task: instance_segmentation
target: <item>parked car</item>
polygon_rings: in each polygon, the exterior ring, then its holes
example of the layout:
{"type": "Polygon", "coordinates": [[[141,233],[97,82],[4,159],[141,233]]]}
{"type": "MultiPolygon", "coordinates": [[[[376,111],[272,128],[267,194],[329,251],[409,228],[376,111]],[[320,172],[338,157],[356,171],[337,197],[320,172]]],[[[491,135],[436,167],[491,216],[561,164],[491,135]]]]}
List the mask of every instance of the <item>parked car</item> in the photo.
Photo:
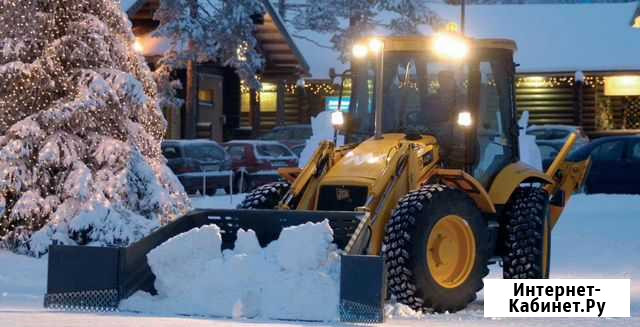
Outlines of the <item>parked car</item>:
{"type": "Polygon", "coordinates": [[[289,167],[297,167],[298,163],[298,158],[288,147],[281,143],[273,141],[251,140],[237,140],[228,142],[224,146],[232,161],[232,167],[236,174],[236,189],[249,190],[261,185],[271,182],[281,180],[281,178],[277,171],[278,168],[289,167]]]}
{"type": "Polygon", "coordinates": [[[577,133],[577,138],[574,147],[574,149],[585,144],[589,143],[589,139],[581,127],[568,125],[532,125],[527,130],[526,134],[536,136],[536,141],[542,141],[559,144],[561,148],[572,132],[577,133]]]}
{"type": "Polygon", "coordinates": [[[558,142],[548,141],[536,141],[541,154],[542,160],[543,171],[546,171],[562,148],[563,144],[558,142]]]}
{"type": "Polygon", "coordinates": [[[198,193],[212,195],[216,193],[218,189],[224,189],[228,194],[230,191],[230,180],[233,176],[231,159],[226,153],[223,147],[214,141],[206,140],[164,140],[161,146],[163,154],[168,161],[168,165],[181,182],[187,193],[191,194],[198,193]]]}
{"type": "Polygon", "coordinates": [[[299,124],[297,125],[290,125],[278,127],[275,128],[270,132],[260,137],[260,140],[271,141],[277,141],[282,143],[291,148],[300,144],[304,144],[306,140],[310,138],[312,134],[312,130],[311,125],[307,124],[299,124]]]}
{"type": "Polygon", "coordinates": [[[293,153],[299,158],[300,158],[301,154],[306,146],[306,144],[304,143],[302,144],[301,144],[294,146],[290,148],[293,153]]]}
{"type": "Polygon", "coordinates": [[[615,136],[600,138],[577,149],[569,155],[569,160],[574,161],[582,161],[591,155],[592,162],[592,166],[586,182],[584,191],[587,193],[608,193],[631,194],[640,194],[640,136],[615,136]]]}

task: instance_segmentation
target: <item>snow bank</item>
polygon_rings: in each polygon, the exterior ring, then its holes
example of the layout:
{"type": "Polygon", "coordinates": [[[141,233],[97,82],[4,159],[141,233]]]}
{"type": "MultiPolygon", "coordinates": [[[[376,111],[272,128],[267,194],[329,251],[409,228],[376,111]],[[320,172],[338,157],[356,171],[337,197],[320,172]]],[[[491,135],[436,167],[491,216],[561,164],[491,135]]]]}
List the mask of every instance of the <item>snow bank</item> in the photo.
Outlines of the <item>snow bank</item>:
{"type": "Polygon", "coordinates": [[[536,137],[532,135],[527,135],[526,130],[528,126],[529,116],[529,112],[525,111],[518,122],[519,130],[520,128],[519,137],[519,143],[520,161],[525,163],[532,167],[542,171],[542,156],[539,148],[536,143],[536,137]]]}
{"type": "MultiPolygon", "coordinates": [[[[311,158],[319,146],[320,142],[325,141],[334,141],[334,136],[335,130],[331,122],[331,111],[322,111],[315,117],[311,117],[312,135],[306,142],[305,148],[303,150],[300,155],[299,164],[299,168],[304,168],[311,158]]],[[[344,145],[344,136],[340,135],[339,134],[337,142],[339,146],[344,145]]]]}
{"type": "Polygon", "coordinates": [[[286,228],[282,232],[279,239],[271,243],[264,249],[260,247],[254,231],[239,230],[234,250],[220,251],[221,241],[220,229],[215,225],[197,228],[172,238],[150,252],[147,257],[152,270],[156,276],[155,286],[158,291],[157,297],[140,291],[121,303],[120,308],[124,310],[146,312],[215,316],[239,318],[257,318],[326,321],[338,320],[339,280],[339,256],[333,242],[333,233],[327,221],[316,224],[312,223],[286,228]]]}

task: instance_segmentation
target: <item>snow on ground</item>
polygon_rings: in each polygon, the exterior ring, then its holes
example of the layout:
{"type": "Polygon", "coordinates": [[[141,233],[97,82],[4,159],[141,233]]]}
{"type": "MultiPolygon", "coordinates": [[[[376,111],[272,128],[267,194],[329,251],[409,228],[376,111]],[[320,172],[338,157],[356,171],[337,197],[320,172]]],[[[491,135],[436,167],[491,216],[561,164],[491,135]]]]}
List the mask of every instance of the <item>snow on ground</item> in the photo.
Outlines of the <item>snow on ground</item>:
{"type": "MultiPolygon", "coordinates": [[[[572,198],[565,213],[554,230],[552,242],[552,278],[632,278],[631,319],[546,319],[542,318],[500,319],[483,319],[482,295],[465,310],[454,314],[433,314],[417,315],[398,306],[388,306],[387,311],[392,315],[385,325],[393,326],[537,326],[543,327],[562,326],[640,326],[640,239],[637,235],[640,230],[640,196],[610,195],[577,195],[572,198]]],[[[92,327],[131,326],[272,326],[322,325],[315,323],[285,322],[256,319],[246,320],[235,320],[160,314],[140,314],[124,312],[114,313],[64,313],[47,311],[42,308],[42,295],[45,291],[46,258],[36,259],[0,252],[0,326],[86,326],[90,320],[92,327]]],[[[209,207],[216,206],[233,207],[228,196],[193,198],[195,207],[209,207]]],[[[493,265],[489,278],[500,278],[499,267],[493,265]]],[[[242,196],[236,196],[233,201],[238,201],[242,196]]]]}
{"type": "Polygon", "coordinates": [[[233,209],[244,200],[246,194],[237,194],[232,196],[228,195],[214,196],[200,196],[191,198],[192,206],[195,209],[233,209]]]}

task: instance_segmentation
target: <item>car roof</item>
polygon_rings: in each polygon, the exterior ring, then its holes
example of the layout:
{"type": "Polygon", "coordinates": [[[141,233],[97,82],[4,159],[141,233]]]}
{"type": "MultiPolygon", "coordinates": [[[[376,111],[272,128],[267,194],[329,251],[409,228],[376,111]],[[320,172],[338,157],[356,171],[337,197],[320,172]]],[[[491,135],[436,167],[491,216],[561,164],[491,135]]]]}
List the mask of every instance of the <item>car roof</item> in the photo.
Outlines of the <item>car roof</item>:
{"type": "Polygon", "coordinates": [[[532,125],[527,128],[527,130],[548,129],[558,129],[573,130],[582,128],[580,126],[568,125],[545,124],[544,124],[542,125],[532,125]]]}
{"type": "Polygon", "coordinates": [[[187,139],[189,140],[183,139],[167,139],[162,141],[162,145],[176,145],[181,146],[195,144],[211,144],[216,146],[220,146],[220,144],[215,141],[207,139],[187,139]]]}
{"type": "Polygon", "coordinates": [[[562,142],[553,141],[545,140],[536,140],[536,144],[540,146],[541,145],[546,145],[551,146],[555,148],[560,148],[565,144],[562,142]]]}
{"type": "Polygon", "coordinates": [[[277,141],[263,140],[233,140],[225,143],[226,145],[237,144],[242,144],[261,145],[279,145],[287,147],[282,143],[277,141]]]}
{"type": "Polygon", "coordinates": [[[280,129],[291,128],[311,128],[311,125],[309,124],[290,124],[292,125],[287,125],[275,127],[274,130],[280,129]]]}
{"type": "Polygon", "coordinates": [[[592,144],[599,144],[611,141],[623,140],[627,140],[632,139],[640,140],[640,135],[623,135],[621,136],[611,136],[601,137],[596,139],[592,141],[592,144]]]}

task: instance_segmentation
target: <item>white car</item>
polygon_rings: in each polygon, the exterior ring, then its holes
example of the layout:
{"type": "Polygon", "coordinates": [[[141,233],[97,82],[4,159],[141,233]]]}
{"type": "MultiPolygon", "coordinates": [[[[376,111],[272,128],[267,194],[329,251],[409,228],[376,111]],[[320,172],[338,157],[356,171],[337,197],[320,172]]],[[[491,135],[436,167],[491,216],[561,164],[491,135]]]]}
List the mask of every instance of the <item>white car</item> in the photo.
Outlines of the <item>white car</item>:
{"type": "Polygon", "coordinates": [[[574,132],[578,135],[575,143],[574,148],[589,143],[590,140],[581,127],[568,125],[533,125],[527,128],[527,134],[535,136],[537,141],[544,141],[550,143],[558,144],[561,146],[565,143],[571,133],[574,132]]]}

